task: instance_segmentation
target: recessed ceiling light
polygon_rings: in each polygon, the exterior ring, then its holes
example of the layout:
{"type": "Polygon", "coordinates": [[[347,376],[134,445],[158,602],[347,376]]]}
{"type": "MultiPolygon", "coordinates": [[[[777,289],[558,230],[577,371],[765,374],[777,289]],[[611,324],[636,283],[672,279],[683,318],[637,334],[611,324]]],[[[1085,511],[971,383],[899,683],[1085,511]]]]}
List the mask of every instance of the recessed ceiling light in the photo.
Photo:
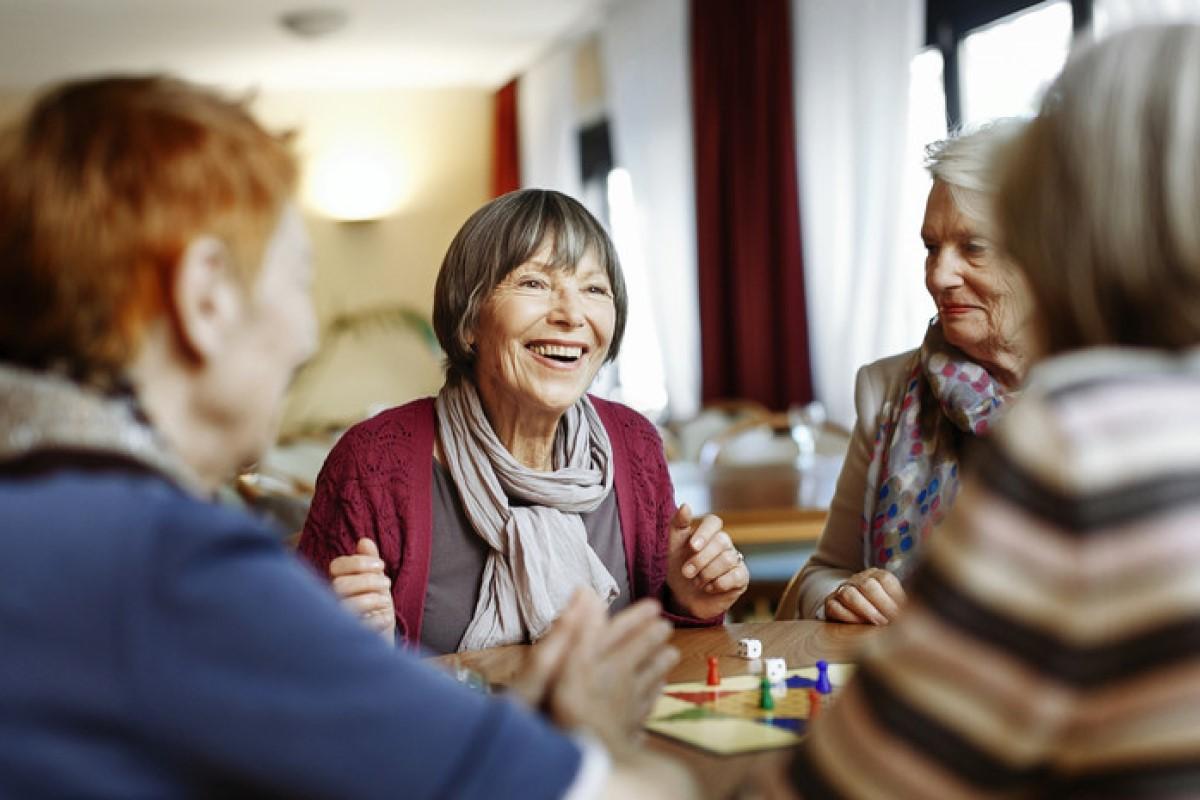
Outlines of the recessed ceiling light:
{"type": "Polygon", "coordinates": [[[341,9],[331,8],[309,8],[285,12],[279,16],[279,22],[286,30],[299,37],[310,39],[318,38],[335,32],[345,26],[348,20],[348,13],[341,9]]]}

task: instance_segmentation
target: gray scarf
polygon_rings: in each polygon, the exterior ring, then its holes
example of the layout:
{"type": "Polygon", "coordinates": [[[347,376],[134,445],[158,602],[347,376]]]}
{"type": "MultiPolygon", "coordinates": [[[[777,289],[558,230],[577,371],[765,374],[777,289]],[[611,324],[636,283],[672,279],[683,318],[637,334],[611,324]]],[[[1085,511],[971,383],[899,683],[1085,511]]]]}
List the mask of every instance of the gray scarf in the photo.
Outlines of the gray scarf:
{"type": "Polygon", "coordinates": [[[500,442],[485,415],[475,387],[465,380],[456,386],[444,385],[436,400],[439,434],[446,466],[459,491],[466,514],[476,533],[490,545],[475,613],[458,649],[466,651],[539,639],[566,606],[575,588],[589,586],[608,604],[618,596],[616,581],[590,546],[580,514],[596,509],[612,488],[613,476],[611,442],[592,404],[586,396],[573,405],[562,418],[555,437],[552,472],[538,472],[521,465],[500,442]],[[509,497],[528,505],[510,505],[509,497]]]}
{"type": "Polygon", "coordinates": [[[12,460],[44,450],[70,450],[120,454],[138,461],[165,475],[192,494],[202,497],[203,491],[193,472],[172,454],[161,439],[139,413],[132,396],[113,396],[88,388],[56,374],[0,364],[0,461],[12,460]]]}

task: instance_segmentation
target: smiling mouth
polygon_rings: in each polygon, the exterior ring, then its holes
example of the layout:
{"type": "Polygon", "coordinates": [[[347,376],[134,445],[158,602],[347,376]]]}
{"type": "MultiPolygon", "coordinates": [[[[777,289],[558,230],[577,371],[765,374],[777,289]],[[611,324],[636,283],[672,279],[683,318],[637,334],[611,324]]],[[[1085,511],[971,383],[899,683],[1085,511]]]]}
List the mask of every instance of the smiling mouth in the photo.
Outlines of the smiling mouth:
{"type": "Polygon", "coordinates": [[[539,356],[564,364],[573,364],[580,360],[586,352],[586,348],[578,345],[556,345],[533,343],[526,345],[526,349],[539,356]]]}

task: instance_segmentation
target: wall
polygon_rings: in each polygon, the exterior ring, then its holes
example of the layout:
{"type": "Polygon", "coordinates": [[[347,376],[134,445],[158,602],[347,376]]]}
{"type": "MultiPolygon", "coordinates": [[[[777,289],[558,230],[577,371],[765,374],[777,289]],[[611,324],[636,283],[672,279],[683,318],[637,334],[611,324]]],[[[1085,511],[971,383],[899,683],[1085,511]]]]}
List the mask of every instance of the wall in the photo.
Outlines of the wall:
{"type": "Polygon", "coordinates": [[[0,90],[0,124],[5,124],[15,119],[24,109],[29,101],[29,95],[8,90],[0,90]]]}
{"type": "MultiPolygon", "coordinates": [[[[434,281],[444,252],[455,232],[472,212],[488,199],[491,131],[491,92],[471,89],[264,93],[254,106],[268,126],[299,129],[298,149],[307,166],[341,139],[348,136],[380,151],[400,173],[401,189],[398,209],[378,222],[336,222],[307,211],[316,264],[315,300],[319,317],[325,324],[338,315],[388,306],[404,306],[431,317],[434,281]]],[[[318,363],[291,395],[285,416],[284,433],[362,418],[374,407],[390,405],[436,391],[441,383],[440,364],[418,337],[410,332],[374,326],[336,342],[328,341],[318,363]]]]}

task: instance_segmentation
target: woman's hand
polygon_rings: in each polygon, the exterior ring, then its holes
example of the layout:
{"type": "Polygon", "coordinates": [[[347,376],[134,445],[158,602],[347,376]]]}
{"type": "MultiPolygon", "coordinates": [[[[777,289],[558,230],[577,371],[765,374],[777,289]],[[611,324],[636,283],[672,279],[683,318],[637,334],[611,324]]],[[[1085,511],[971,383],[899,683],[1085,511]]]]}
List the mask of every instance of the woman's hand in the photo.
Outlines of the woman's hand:
{"type": "Polygon", "coordinates": [[[724,613],[745,591],[749,582],[749,572],[745,565],[743,556],[734,546],[719,517],[707,515],[694,522],[689,506],[682,504],[677,510],[671,521],[667,584],[680,610],[697,619],[708,619],[724,613]]]}
{"type": "Polygon", "coordinates": [[[642,600],[608,619],[603,603],[591,591],[579,590],[547,635],[533,647],[522,672],[511,682],[510,689],[532,706],[542,708],[561,728],[585,730],[600,739],[615,757],[628,756],[640,736],[642,722],[651,711],[670,669],[678,662],[678,652],[667,644],[673,628],[660,617],[661,607],[653,600],[642,600]]]}
{"type": "Polygon", "coordinates": [[[329,572],[333,589],[348,610],[356,615],[371,629],[379,633],[389,642],[393,642],[395,633],[395,614],[390,581],[384,571],[384,563],[381,559],[375,542],[367,538],[358,539],[355,555],[340,556],[329,563],[329,572]]]}
{"type": "Polygon", "coordinates": [[[886,625],[895,620],[906,600],[906,594],[899,580],[891,573],[879,568],[869,568],[853,575],[826,598],[824,602],[826,620],[853,623],[865,623],[879,625],[886,625]]]}

